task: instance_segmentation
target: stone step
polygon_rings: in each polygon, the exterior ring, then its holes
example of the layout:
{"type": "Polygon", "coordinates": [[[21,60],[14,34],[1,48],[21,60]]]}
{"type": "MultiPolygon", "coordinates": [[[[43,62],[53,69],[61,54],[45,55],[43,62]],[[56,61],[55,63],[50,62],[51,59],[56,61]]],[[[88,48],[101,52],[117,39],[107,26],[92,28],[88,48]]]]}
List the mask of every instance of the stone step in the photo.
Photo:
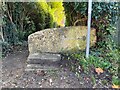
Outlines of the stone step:
{"type": "Polygon", "coordinates": [[[53,66],[45,66],[47,65],[42,66],[39,64],[28,64],[25,70],[26,71],[31,71],[44,70],[58,70],[58,67],[56,66],[57,67],[53,66]]]}
{"type": "Polygon", "coordinates": [[[43,70],[55,70],[60,66],[61,60],[61,55],[60,54],[46,53],[33,53],[35,54],[31,54],[28,56],[27,63],[26,71],[43,70]]]}
{"type": "Polygon", "coordinates": [[[47,60],[54,62],[62,60],[61,59],[61,55],[60,54],[46,53],[33,53],[35,54],[31,54],[28,56],[28,60],[27,61],[29,62],[33,60],[39,60],[37,61],[46,60],[49,61],[47,60]]]}
{"type": "Polygon", "coordinates": [[[27,60],[27,64],[34,64],[47,65],[58,65],[62,62],[58,61],[47,60],[35,59],[29,59],[31,60],[27,60]]]}

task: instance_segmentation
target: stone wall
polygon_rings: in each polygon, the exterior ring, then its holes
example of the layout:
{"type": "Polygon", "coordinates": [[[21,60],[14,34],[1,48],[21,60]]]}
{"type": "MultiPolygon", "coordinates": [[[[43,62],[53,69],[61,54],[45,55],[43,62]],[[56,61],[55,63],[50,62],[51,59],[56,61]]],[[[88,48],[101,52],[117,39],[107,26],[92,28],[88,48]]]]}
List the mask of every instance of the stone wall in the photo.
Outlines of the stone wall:
{"type": "MultiPolygon", "coordinates": [[[[75,51],[82,50],[86,48],[86,43],[87,27],[85,26],[71,26],[73,27],[69,27],[57,28],[47,29],[33,33],[34,34],[29,35],[28,39],[28,43],[29,51],[30,54],[43,52],[58,53],[69,51],[72,52],[70,51],[75,51]]],[[[96,40],[96,36],[95,34],[96,30],[92,28],[91,31],[91,46],[93,46],[95,44],[96,40]]]]}

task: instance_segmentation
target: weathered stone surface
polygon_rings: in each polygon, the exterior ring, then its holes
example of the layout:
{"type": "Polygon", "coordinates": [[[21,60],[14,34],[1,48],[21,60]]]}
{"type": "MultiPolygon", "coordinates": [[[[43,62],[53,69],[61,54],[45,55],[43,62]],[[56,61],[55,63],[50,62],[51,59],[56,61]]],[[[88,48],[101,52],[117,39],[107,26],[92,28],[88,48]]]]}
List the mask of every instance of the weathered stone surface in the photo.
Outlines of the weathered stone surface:
{"type": "MultiPolygon", "coordinates": [[[[29,52],[30,54],[43,52],[58,53],[62,52],[71,51],[81,50],[85,49],[86,45],[86,39],[87,31],[87,27],[85,26],[74,26],[72,27],[56,28],[51,29],[47,29],[33,33],[34,34],[29,35],[28,40],[29,52]]],[[[91,31],[91,46],[95,44],[96,40],[95,30],[96,32],[96,30],[92,28],[91,31]]]]}
{"type": "Polygon", "coordinates": [[[33,53],[35,54],[30,54],[28,57],[27,63],[30,64],[42,64],[40,65],[45,64],[50,65],[51,63],[51,65],[56,63],[60,63],[59,62],[61,59],[61,55],[59,54],[43,53],[33,53]]]}
{"type": "Polygon", "coordinates": [[[46,65],[42,66],[39,64],[28,64],[25,70],[26,71],[31,71],[44,70],[58,70],[58,67],[52,66],[53,65],[49,66],[44,66],[46,65]]]}
{"type": "Polygon", "coordinates": [[[30,54],[28,58],[28,60],[34,59],[35,60],[50,60],[54,62],[54,61],[58,61],[61,60],[61,55],[60,54],[46,53],[33,53],[35,54],[30,54]]]}
{"type": "Polygon", "coordinates": [[[54,70],[58,69],[58,68],[60,65],[61,59],[61,55],[60,54],[46,53],[33,53],[35,54],[31,54],[28,56],[27,63],[26,71],[42,70],[54,70]]]}

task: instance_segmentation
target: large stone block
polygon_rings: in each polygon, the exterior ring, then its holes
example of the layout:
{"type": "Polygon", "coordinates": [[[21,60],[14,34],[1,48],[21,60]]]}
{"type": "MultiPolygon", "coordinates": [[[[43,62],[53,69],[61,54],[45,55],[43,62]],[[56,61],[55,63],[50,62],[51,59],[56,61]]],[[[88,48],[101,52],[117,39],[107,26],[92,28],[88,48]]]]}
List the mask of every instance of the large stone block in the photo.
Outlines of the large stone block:
{"type": "MultiPolygon", "coordinates": [[[[46,52],[55,53],[59,53],[69,51],[71,52],[74,51],[82,50],[86,48],[86,43],[87,27],[85,26],[73,26],[71,27],[55,28],[42,30],[34,33],[30,35],[29,34],[28,41],[29,52],[30,54],[37,53],[46,52]]],[[[93,27],[91,30],[91,38],[90,45],[93,46],[95,44],[96,40],[96,31],[93,27]]]]}

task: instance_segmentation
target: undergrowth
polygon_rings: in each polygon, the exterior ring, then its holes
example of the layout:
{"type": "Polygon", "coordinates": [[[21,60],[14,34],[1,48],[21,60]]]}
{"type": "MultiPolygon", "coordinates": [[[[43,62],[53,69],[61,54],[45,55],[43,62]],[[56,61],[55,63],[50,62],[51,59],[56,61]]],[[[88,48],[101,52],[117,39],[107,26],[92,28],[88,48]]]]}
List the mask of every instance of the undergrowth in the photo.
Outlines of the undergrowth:
{"type": "MultiPolygon", "coordinates": [[[[108,34],[110,35],[106,35],[105,38],[106,38],[105,41],[100,42],[100,43],[99,47],[90,48],[90,55],[88,59],[86,59],[85,55],[85,51],[81,52],[81,51],[78,53],[66,54],[67,58],[68,56],[67,60],[72,60],[76,61],[72,64],[71,65],[71,70],[77,72],[77,74],[80,74],[81,72],[82,71],[87,74],[91,74],[89,73],[93,70],[95,70],[95,68],[100,68],[104,70],[105,73],[106,71],[106,74],[109,73],[107,74],[111,76],[111,83],[114,85],[120,85],[119,75],[118,74],[120,73],[118,73],[120,69],[119,70],[119,65],[120,59],[119,61],[120,55],[120,49],[115,43],[113,40],[113,39],[112,35],[114,34],[108,34]]],[[[115,28],[110,27],[109,29],[108,27],[109,31],[111,31],[115,28]]]]}

